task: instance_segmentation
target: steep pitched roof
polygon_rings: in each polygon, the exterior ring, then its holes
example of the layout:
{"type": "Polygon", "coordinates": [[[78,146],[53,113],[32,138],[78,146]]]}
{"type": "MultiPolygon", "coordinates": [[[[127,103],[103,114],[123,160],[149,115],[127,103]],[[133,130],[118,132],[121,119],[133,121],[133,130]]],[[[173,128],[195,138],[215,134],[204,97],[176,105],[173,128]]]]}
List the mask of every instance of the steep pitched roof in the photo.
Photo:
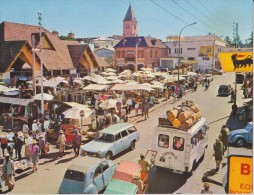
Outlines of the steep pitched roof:
{"type": "Polygon", "coordinates": [[[129,47],[136,47],[136,43],[139,42],[138,47],[149,47],[162,48],[166,48],[166,47],[162,42],[160,39],[152,38],[154,37],[148,37],[141,36],[137,37],[126,37],[119,42],[119,43],[114,46],[114,48],[129,47]]]}
{"type": "Polygon", "coordinates": [[[73,65],[76,67],[78,65],[82,55],[87,47],[89,46],[87,45],[68,45],[68,47],[72,61],[73,65]]]}
{"type": "Polygon", "coordinates": [[[22,48],[25,44],[29,47],[29,46],[26,41],[6,41],[0,44],[0,72],[5,72],[13,61],[14,61],[16,57],[21,50],[22,48]]]}
{"type": "Polygon", "coordinates": [[[99,55],[94,54],[95,60],[99,68],[100,67],[111,67],[110,64],[107,63],[103,58],[98,56],[99,55]]]}
{"type": "Polygon", "coordinates": [[[136,18],[133,10],[131,5],[130,5],[125,16],[124,21],[136,21],[136,18]]]}
{"type": "MultiPolygon", "coordinates": [[[[43,54],[43,58],[42,56],[43,63],[48,70],[58,70],[56,69],[68,70],[73,69],[72,59],[71,59],[67,45],[68,43],[65,41],[60,40],[59,38],[48,31],[46,29],[42,28],[43,36],[44,36],[46,41],[48,41],[48,44],[52,44],[53,47],[51,49],[47,48],[43,48],[42,52],[43,54]]],[[[3,44],[3,42],[8,41],[27,41],[31,47],[31,37],[32,33],[36,33],[38,35],[39,31],[39,27],[37,26],[8,22],[4,22],[0,24],[0,44],[3,44]]],[[[39,58],[40,58],[40,56],[39,52],[36,52],[39,58]]]]}

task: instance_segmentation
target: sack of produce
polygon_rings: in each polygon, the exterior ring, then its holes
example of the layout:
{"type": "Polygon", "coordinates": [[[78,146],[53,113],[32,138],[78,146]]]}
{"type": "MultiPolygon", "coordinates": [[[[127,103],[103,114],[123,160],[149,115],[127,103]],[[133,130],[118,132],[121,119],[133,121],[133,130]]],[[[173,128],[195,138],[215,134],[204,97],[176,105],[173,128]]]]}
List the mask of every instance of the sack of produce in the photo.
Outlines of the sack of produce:
{"type": "Polygon", "coordinates": [[[175,109],[172,110],[167,113],[167,119],[172,123],[177,117],[179,111],[175,109]]]}
{"type": "Polygon", "coordinates": [[[199,112],[200,110],[197,104],[194,105],[189,108],[195,113],[199,112]]]}
{"type": "Polygon", "coordinates": [[[193,123],[193,122],[192,118],[190,118],[185,121],[181,122],[181,127],[183,127],[185,129],[189,128],[193,123]]]}
{"type": "Polygon", "coordinates": [[[191,117],[191,111],[190,111],[186,109],[185,111],[178,114],[177,119],[181,122],[185,121],[189,118],[191,117]]]}

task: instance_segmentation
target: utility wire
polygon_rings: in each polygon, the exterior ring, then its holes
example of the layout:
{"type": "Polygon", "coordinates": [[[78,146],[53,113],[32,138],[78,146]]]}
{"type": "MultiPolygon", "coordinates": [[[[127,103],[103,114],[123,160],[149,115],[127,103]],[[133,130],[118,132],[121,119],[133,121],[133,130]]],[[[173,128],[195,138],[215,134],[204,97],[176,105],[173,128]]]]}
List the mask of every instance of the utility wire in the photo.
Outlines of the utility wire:
{"type": "Polygon", "coordinates": [[[212,20],[203,13],[189,2],[189,0],[186,0],[186,3],[187,1],[189,5],[193,8],[194,8],[195,11],[197,11],[206,18],[210,21],[214,23],[215,25],[219,25],[217,23],[212,20]]]}
{"type": "Polygon", "coordinates": [[[205,25],[209,28],[214,29],[214,28],[208,25],[202,21],[197,17],[188,11],[176,2],[173,0],[172,1],[185,11],[189,14],[200,22],[205,25]]]}
{"type": "MultiPolygon", "coordinates": [[[[157,3],[153,1],[155,0],[149,0],[165,11],[176,18],[177,19],[181,21],[186,24],[190,24],[189,23],[183,20],[177,16],[166,9],[157,3]]],[[[194,28],[199,31],[205,33],[207,33],[193,26],[191,27],[194,28]]]]}
{"type": "Polygon", "coordinates": [[[223,25],[227,24],[227,26],[232,26],[227,23],[230,23],[222,20],[220,20],[222,19],[218,17],[214,14],[208,9],[198,0],[197,0],[200,5],[208,12],[215,17],[218,21],[223,22],[223,25]]]}

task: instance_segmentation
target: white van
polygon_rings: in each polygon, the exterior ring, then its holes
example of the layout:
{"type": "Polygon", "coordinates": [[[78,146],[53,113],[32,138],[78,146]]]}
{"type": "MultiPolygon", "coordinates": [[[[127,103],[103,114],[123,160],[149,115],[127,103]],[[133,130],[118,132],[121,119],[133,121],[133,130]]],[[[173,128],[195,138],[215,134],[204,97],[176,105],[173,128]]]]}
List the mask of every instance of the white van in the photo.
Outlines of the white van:
{"type": "Polygon", "coordinates": [[[175,172],[182,173],[186,172],[189,173],[195,169],[199,160],[204,157],[206,146],[207,148],[207,130],[208,128],[206,119],[202,116],[197,122],[188,129],[182,129],[176,128],[169,124],[165,123],[160,123],[160,119],[159,124],[155,129],[153,135],[152,146],[151,150],[156,153],[155,158],[153,159],[155,167],[156,166],[172,169],[175,172]]]}

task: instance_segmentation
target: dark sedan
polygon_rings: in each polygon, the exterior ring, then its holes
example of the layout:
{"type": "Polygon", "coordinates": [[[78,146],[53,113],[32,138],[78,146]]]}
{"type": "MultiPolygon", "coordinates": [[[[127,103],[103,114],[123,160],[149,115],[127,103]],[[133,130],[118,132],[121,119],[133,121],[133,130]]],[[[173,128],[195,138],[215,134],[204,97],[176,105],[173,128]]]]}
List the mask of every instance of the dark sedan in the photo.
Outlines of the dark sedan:
{"type": "Polygon", "coordinates": [[[221,96],[225,96],[226,95],[227,96],[231,94],[232,89],[231,85],[220,85],[219,89],[218,90],[218,95],[221,96]]]}

